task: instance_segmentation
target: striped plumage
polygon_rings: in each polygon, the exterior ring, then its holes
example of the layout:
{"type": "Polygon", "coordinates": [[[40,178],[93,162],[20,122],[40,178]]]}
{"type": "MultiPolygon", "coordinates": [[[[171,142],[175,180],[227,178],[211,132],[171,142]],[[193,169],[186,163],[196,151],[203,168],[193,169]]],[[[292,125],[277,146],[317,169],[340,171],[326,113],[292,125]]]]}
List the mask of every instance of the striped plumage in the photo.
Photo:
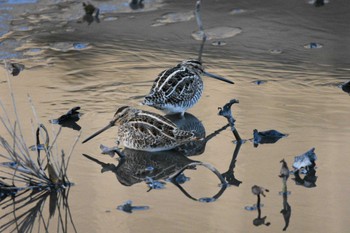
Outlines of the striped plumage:
{"type": "Polygon", "coordinates": [[[203,91],[203,82],[200,76],[204,71],[202,64],[196,60],[187,60],[182,62],[175,67],[165,70],[159,74],[157,78],[154,82],[150,92],[144,99],[143,104],[154,107],[167,113],[183,113],[197,103],[201,96],[203,91]]]}
{"type": "Polygon", "coordinates": [[[119,126],[117,137],[117,141],[121,143],[126,147],[131,149],[147,151],[159,151],[172,149],[178,146],[193,140],[200,140],[194,134],[194,132],[181,130],[170,120],[158,114],[141,110],[129,106],[125,106],[118,109],[110,123],[105,127],[83,141],[83,143],[87,141],[113,126],[119,126]]]}

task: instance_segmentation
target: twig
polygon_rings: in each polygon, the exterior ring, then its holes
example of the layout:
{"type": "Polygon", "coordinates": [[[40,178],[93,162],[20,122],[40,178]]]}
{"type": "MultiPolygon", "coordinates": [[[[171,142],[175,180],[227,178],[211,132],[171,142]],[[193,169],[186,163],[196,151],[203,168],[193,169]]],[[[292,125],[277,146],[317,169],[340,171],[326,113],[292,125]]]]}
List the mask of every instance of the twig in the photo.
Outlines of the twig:
{"type": "Polygon", "coordinates": [[[207,37],[204,30],[202,22],[200,10],[201,8],[201,0],[198,0],[196,3],[195,10],[195,14],[197,23],[199,30],[199,32],[202,36],[202,42],[200,48],[198,57],[198,61],[200,61],[201,63],[203,50],[204,49],[204,45],[206,41],[207,37]]]}

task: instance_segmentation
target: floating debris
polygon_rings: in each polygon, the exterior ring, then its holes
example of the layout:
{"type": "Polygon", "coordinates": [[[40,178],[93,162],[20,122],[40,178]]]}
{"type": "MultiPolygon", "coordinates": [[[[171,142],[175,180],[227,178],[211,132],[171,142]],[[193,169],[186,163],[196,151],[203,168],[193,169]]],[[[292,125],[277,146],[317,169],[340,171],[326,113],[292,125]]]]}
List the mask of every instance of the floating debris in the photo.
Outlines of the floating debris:
{"type": "Polygon", "coordinates": [[[132,206],[132,202],[133,201],[129,200],[127,201],[122,205],[117,206],[117,208],[115,209],[117,209],[124,212],[129,213],[131,213],[136,210],[136,211],[139,210],[147,210],[151,207],[147,206],[132,206]]]}
{"type": "Polygon", "coordinates": [[[272,54],[281,54],[284,52],[282,50],[278,49],[271,49],[268,51],[272,54]]]}
{"type": "Polygon", "coordinates": [[[161,18],[157,19],[155,24],[151,25],[154,26],[162,26],[167,24],[183,22],[189,21],[194,18],[194,14],[193,11],[190,11],[186,12],[179,12],[173,13],[175,12],[167,13],[161,16],[161,18]]]}
{"type": "Polygon", "coordinates": [[[212,45],[215,46],[225,46],[226,44],[226,42],[222,41],[216,41],[212,42],[212,45]]]}
{"type": "Polygon", "coordinates": [[[279,162],[282,163],[282,166],[280,170],[280,175],[278,176],[287,180],[289,176],[290,172],[287,164],[285,160],[283,159],[279,162]]]}
{"type": "Polygon", "coordinates": [[[316,187],[316,182],[318,177],[316,175],[315,164],[313,164],[309,166],[304,170],[307,171],[304,177],[302,178],[300,175],[300,170],[296,170],[294,173],[294,177],[293,180],[295,181],[296,185],[301,185],[307,188],[312,188],[316,187]]]}
{"type": "Polygon", "coordinates": [[[9,72],[11,75],[15,76],[19,75],[20,72],[24,70],[25,66],[23,64],[17,63],[10,63],[6,62],[5,64],[6,68],[9,72]]]}
{"type": "MultiPolygon", "coordinates": [[[[206,37],[207,35],[207,40],[217,40],[224,39],[236,36],[242,32],[242,29],[240,28],[229,27],[221,26],[223,27],[218,27],[206,29],[205,31],[206,37]]],[[[203,35],[202,36],[203,32],[201,31],[197,31],[192,33],[192,37],[196,40],[202,41],[203,35]]]]}
{"type": "Polygon", "coordinates": [[[303,154],[298,156],[295,156],[293,166],[296,170],[314,165],[316,163],[314,163],[317,159],[317,157],[314,151],[316,149],[314,148],[311,149],[303,154]]]}
{"type": "Polygon", "coordinates": [[[313,42],[307,44],[306,45],[305,43],[304,48],[309,49],[319,49],[323,47],[323,45],[319,43],[313,42]]]}
{"type": "Polygon", "coordinates": [[[144,7],[144,0],[131,0],[130,4],[129,2],[129,7],[133,10],[143,9],[144,7]]]}
{"type": "Polygon", "coordinates": [[[80,108],[79,106],[77,107],[75,107],[70,110],[65,114],[61,116],[57,119],[49,120],[50,123],[54,124],[58,124],[64,127],[73,128],[71,129],[78,130],[78,132],[81,128],[76,122],[79,120],[82,114],[79,112],[80,108]]]}
{"type": "Polygon", "coordinates": [[[275,143],[280,139],[289,135],[285,134],[284,134],[276,130],[259,131],[256,129],[254,129],[253,132],[253,139],[254,147],[256,147],[260,144],[271,144],[275,143]]]}
{"type": "Polygon", "coordinates": [[[324,5],[329,3],[329,0],[311,0],[309,1],[308,2],[308,3],[315,6],[316,7],[324,6],[324,5]]]}
{"type": "Polygon", "coordinates": [[[256,80],[251,82],[254,84],[259,85],[265,84],[267,81],[265,80],[256,80]]]}
{"type": "Polygon", "coordinates": [[[247,12],[247,10],[239,8],[234,8],[236,9],[231,10],[229,14],[233,15],[240,14],[247,12]]]}
{"type": "Polygon", "coordinates": [[[95,14],[95,17],[98,17],[99,13],[99,8],[97,8],[93,5],[90,3],[86,4],[84,1],[82,4],[86,15],[91,15],[95,14]]]}
{"type": "Polygon", "coordinates": [[[66,121],[72,121],[70,120],[77,121],[80,119],[80,118],[82,114],[79,112],[80,108],[78,105],[77,107],[75,107],[70,110],[65,114],[61,116],[57,119],[49,120],[50,123],[55,124],[62,124],[66,121]]]}
{"type": "Polygon", "coordinates": [[[267,192],[269,192],[269,190],[264,188],[260,186],[255,185],[253,186],[252,186],[251,190],[254,195],[263,195],[265,197],[264,191],[267,192]]]}
{"type": "Polygon", "coordinates": [[[235,137],[238,142],[241,143],[242,141],[242,140],[238,132],[235,127],[235,120],[233,117],[231,109],[232,105],[236,103],[239,103],[239,100],[235,99],[232,99],[222,107],[218,107],[219,112],[218,115],[220,115],[226,118],[227,119],[229,124],[231,128],[231,130],[235,137]]]}
{"type": "Polygon", "coordinates": [[[323,0],[317,0],[314,2],[314,6],[317,7],[319,7],[325,5],[325,1],[323,0]]]}
{"type": "Polygon", "coordinates": [[[341,85],[340,86],[342,90],[350,95],[350,81],[347,81],[347,82],[341,85]]]}

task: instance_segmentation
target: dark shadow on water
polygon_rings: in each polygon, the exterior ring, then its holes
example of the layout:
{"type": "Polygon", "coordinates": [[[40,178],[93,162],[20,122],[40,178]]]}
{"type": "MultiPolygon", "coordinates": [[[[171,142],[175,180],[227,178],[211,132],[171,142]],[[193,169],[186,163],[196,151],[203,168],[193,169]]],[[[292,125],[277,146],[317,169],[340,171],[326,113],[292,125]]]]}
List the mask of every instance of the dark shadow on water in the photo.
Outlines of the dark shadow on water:
{"type": "Polygon", "coordinates": [[[145,182],[149,188],[148,190],[165,188],[168,182],[175,184],[186,196],[193,200],[199,200],[200,198],[194,198],[183,189],[181,185],[183,179],[178,177],[183,176],[186,170],[194,170],[199,166],[203,166],[207,168],[215,174],[219,178],[221,185],[220,191],[212,197],[215,200],[219,198],[226,188],[226,183],[222,176],[214,167],[209,164],[198,161],[192,160],[178,152],[174,151],[152,152],[140,151],[128,149],[124,149],[121,153],[124,155],[119,158],[119,162],[117,165],[110,163],[105,163],[97,159],[85,154],[82,155],[101,166],[101,172],[113,172],[120,183],[125,186],[131,186],[138,183],[145,182]]]}
{"type": "Polygon", "coordinates": [[[0,206],[2,210],[0,218],[3,222],[0,228],[0,232],[73,232],[77,232],[72,217],[68,201],[69,189],[63,189],[51,190],[34,188],[34,189],[18,190],[15,195],[9,196],[1,201],[0,206]]]}

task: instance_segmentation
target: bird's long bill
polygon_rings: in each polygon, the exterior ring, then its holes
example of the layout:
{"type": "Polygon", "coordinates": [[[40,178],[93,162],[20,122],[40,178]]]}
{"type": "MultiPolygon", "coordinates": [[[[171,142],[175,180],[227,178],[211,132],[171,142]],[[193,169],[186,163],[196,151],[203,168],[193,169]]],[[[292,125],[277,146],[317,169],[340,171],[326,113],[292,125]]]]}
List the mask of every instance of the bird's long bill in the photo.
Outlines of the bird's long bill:
{"type": "Polygon", "coordinates": [[[82,143],[84,143],[90,140],[100,134],[113,126],[113,124],[111,123],[109,124],[103,128],[99,130],[84,140],[82,143]]]}
{"type": "Polygon", "coordinates": [[[234,84],[234,82],[225,78],[224,78],[220,76],[215,75],[207,72],[204,72],[203,74],[209,77],[217,79],[231,84],[234,84]]]}

